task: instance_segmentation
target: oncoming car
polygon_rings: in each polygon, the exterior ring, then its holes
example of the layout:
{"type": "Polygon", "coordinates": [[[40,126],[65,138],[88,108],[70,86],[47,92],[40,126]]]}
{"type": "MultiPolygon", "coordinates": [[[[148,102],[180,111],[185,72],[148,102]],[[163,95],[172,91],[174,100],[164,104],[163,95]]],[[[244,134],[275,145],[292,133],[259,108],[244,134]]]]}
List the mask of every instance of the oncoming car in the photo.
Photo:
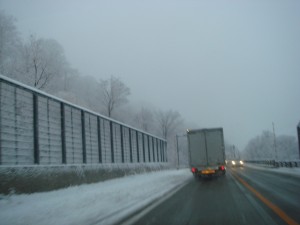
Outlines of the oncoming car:
{"type": "Polygon", "coordinates": [[[226,163],[227,166],[232,167],[243,167],[244,166],[244,162],[241,160],[227,160],[226,163]]]}

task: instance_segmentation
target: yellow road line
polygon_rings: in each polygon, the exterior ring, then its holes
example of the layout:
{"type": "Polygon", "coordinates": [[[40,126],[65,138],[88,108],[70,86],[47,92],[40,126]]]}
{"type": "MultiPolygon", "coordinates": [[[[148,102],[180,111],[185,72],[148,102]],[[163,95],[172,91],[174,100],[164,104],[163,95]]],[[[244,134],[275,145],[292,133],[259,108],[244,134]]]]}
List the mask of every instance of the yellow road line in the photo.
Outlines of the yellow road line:
{"type": "Polygon", "coordinates": [[[232,175],[237,179],[247,188],[258,198],[271,209],[281,218],[289,225],[300,225],[299,223],[298,223],[287,215],[286,213],[277,206],[264,197],[257,191],[245,181],[243,179],[236,175],[232,175]]]}

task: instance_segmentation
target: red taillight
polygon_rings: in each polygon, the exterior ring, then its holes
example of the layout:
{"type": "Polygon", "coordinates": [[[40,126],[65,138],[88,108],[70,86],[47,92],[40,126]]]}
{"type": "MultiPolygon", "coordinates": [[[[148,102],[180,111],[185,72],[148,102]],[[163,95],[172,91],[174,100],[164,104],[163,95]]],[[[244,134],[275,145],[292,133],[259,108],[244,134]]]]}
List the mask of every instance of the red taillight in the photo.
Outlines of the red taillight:
{"type": "Polygon", "coordinates": [[[191,170],[192,173],[196,173],[197,172],[197,168],[194,168],[194,166],[191,170]]]}
{"type": "Polygon", "coordinates": [[[222,171],[226,170],[225,169],[225,165],[224,167],[223,165],[218,168],[222,171]]]}

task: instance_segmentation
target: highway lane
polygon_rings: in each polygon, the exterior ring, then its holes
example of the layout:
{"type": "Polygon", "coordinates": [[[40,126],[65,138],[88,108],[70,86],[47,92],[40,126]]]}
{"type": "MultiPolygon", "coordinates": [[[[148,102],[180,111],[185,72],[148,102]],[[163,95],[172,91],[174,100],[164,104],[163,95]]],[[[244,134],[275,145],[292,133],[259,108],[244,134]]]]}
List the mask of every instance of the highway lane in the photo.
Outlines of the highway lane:
{"type": "Polygon", "coordinates": [[[277,206],[286,213],[288,217],[292,218],[300,223],[300,177],[292,175],[283,174],[249,168],[232,168],[232,175],[237,175],[246,181],[250,186],[259,191],[266,199],[270,200],[273,204],[277,206]]]}
{"type": "Polygon", "coordinates": [[[254,224],[258,225],[271,224],[293,224],[295,225],[300,224],[300,178],[249,168],[228,168],[226,176],[214,179],[194,180],[190,182],[171,197],[142,217],[137,216],[133,224],[193,224],[197,225],[226,224],[254,224]],[[257,193],[261,195],[262,200],[257,197],[257,193]],[[275,205],[275,210],[271,207],[275,205]],[[249,187],[253,189],[249,191],[249,187]]]}

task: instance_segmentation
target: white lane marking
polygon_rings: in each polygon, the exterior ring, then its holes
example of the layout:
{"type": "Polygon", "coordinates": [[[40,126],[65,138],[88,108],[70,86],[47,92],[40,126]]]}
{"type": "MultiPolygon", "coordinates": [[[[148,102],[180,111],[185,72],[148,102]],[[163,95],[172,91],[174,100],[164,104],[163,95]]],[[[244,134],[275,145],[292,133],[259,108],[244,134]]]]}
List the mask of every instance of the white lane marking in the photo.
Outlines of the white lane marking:
{"type": "Polygon", "coordinates": [[[188,180],[182,184],[167,194],[163,197],[156,201],[155,201],[148,206],[143,209],[143,210],[139,212],[135,215],[134,215],[125,221],[117,224],[122,225],[130,225],[135,223],[144,216],[148,213],[153,209],[163,202],[165,201],[181,189],[186,185],[188,185],[186,184],[192,180],[188,180]]]}

